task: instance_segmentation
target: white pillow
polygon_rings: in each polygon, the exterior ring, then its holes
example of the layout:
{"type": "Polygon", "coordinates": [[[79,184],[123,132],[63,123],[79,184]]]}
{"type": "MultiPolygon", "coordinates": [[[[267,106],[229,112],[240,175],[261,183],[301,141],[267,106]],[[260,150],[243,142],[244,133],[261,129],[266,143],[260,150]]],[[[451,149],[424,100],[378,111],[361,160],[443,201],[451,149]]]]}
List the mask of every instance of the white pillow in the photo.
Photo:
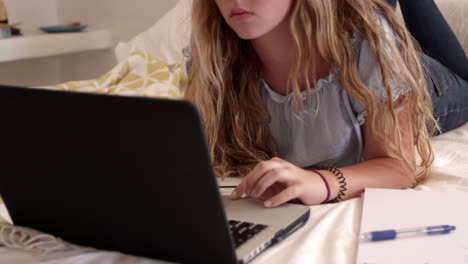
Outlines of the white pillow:
{"type": "Polygon", "coordinates": [[[168,63],[183,63],[184,59],[182,52],[183,49],[189,45],[191,30],[191,14],[192,0],[179,0],[175,7],[173,8],[156,22],[152,27],[136,36],[127,43],[120,42],[115,49],[115,55],[119,63],[128,58],[132,51],[137,50],[143,50],[149,53],[155,57],[168,63]]]}

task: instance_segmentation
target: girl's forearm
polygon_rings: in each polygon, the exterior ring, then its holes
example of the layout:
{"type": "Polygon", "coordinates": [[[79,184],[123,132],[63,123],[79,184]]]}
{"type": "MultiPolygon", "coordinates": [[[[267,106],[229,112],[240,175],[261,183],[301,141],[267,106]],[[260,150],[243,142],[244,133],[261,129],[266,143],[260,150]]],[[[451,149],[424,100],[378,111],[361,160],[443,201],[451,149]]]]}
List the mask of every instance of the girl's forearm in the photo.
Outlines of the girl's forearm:
{"type": "MultiPolygon", "coordinates": [[[[345,196],[341,197],[344,199],[348,199],[360,196],[366,188],[377,188],[400,189],[405,189],[413,187],[416,177],[416,173],[408,170],[401,161],[393,158],[375,158],[347,167],[339,168],[346,179],[346,187],[345,196]]],[[[322,171],[328,180],[330,185],[331,193],[331,197],[335,197],[339,194],[340,184],[337,178],[333,173],[326,171],[322,171]]]]}

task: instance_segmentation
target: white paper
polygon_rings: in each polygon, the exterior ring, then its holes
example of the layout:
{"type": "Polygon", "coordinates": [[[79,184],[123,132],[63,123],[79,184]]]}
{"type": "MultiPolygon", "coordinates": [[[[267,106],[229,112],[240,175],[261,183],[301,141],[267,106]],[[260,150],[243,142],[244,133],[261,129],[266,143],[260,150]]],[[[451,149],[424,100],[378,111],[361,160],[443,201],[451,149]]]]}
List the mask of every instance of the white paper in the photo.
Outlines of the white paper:
{"type": "Polygon", "coordinates": [[[377,242],[360,242],[358,251],[357,264],[393,264],[397,263],[452,264],[468,264],[468,195],[460,192],[431,192],[410,190],[366,189],[364,197],[363,212],[360,233],[392,229],[398,229],[442,225],[454,225],[457,229],[448,234],[436,235],[424,235],[377,242]]]}

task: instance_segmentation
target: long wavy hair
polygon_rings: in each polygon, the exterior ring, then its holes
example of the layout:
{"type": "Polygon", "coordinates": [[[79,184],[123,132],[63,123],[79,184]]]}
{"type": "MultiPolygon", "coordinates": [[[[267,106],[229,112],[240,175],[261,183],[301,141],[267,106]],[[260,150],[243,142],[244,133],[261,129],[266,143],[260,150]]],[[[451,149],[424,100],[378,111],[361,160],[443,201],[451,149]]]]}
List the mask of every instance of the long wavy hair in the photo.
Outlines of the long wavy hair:
{"type": "MultiPolygon", "coordinates": [[[[433,158],[430,137],[438,123],[433,119],[431,99],[426,87],[423,69],[416,54],[417,46],[400,19],[396,15],[392,7],[382,0],[294,0],[290,11],[289,24],[294,43],[294,58],[289,74],[290,89],[295,95],[301,110],[304,110],[299,82],[300,78],[306,80],[306,93],[310,94],[314,89],[310,84],[315,83],[317,78],[309,78],[311,72],[315,72],[312,58],[317,50],[328,64],[340,70],[334,74],[341,87],[350,95],[363,104],[368,114],[366,120],[369,124],[369,132],[390,156],[403,161],[407,169],[416,172],[418,167],[418,177],[414,182],[423,180],[429,173],[433,158]],[[365,85],[359,76],[357,55],[352,46],[353,33],[369,42],[381,71],[382,81],[387,95],[384,99],[365,85]],[[404,105],[411,114],[411,123],[409,127],[413,134],[417,152],[421,158],[417,165],[410,161],[415,159],[402,146],[402,129],[398,122],[396,108],[404,105]],[[392,99],[391,83],[405,85],[410,90],[396,104],[392,99]],[[386,18],[394,32],[396,42],[389,41],[382,26],[376,19],[376,13],[386,18]]],[[[184,97],[197,106],[203,119],[210,152],[218,176],[244,176],[259,162],[277,156],[276,145],[269,130],[270,116],[261,95],[259,74],[260,62],[249,41],[240,39],[224,20],[214,1],[193,1],[191,45],[193,61],[184,97]]]]}

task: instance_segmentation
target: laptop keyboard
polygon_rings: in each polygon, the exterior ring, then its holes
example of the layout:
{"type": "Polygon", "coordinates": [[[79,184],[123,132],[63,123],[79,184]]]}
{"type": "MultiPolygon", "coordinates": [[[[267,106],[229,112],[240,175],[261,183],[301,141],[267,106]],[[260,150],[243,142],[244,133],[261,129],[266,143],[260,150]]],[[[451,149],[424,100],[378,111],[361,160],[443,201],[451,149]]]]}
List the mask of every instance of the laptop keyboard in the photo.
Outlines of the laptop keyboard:
{"type": "Polygon", "coordinates": [[[264,225],[247,222],[233,220],[229,220],[228,222],[231,233],[232,236],[234,241],[235,247],[236,249],[266,228],[268,226],[264,225]]]}

